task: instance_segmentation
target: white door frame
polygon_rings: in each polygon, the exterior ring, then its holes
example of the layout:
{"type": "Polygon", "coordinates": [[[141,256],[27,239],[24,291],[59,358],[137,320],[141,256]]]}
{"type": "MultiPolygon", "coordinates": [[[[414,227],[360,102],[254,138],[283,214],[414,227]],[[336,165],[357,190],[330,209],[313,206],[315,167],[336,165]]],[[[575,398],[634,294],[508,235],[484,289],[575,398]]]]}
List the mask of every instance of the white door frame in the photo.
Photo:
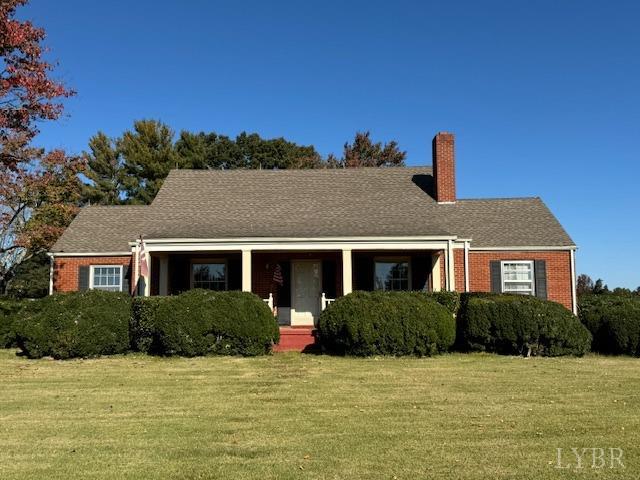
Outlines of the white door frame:
{"type": "Polygon", "coordinates": [[[290,262],[291,307],[290,320],[290,326],[314,326],[319,318],[313,317],[313,324],[301,323],[296,320],[295,299],[295,285],[296,283],[294,273],[294,263],[317,263],[319,267],[320,283],[319,295],[317,300],[318,304],[318,316],[321,310],[320,301],[321,303],[322,285],[322,261],[319,259],[292,259],[290,262]]]}

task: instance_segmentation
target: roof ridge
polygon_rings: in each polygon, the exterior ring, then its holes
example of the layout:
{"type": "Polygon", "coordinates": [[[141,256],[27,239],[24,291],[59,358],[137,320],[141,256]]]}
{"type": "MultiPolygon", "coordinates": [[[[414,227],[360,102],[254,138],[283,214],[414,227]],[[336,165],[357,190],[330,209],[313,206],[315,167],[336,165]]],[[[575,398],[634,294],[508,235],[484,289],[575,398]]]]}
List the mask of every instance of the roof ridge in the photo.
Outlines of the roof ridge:
{"type": "Polygon", "coordinates": [[[169,175],[182,172],[195,173],[218,173],[223,172],[227,173],[238,172],[256,172],[301,173],[339,172],[374,171],[398,171],[419,170],[433,170],[432,165],[413,165],[409,166],[377,167],[368,166],[364,167],[330,168],[318,168],[300,169],[296,168],[286,169],[271,169],[265,168],[261,169],[249,168],[217,169],[184,169],[186,168],[171,169],[169,175]]]}
{"type": "Polygon", "coordinates": [[[543,200],[538,196],[525,196],[523,197],[488,197],[466,198],[458,198],[457,200],[458,202],[471,201],[500,201],[505,200],[503,201],[520,200],[543,200]]]}

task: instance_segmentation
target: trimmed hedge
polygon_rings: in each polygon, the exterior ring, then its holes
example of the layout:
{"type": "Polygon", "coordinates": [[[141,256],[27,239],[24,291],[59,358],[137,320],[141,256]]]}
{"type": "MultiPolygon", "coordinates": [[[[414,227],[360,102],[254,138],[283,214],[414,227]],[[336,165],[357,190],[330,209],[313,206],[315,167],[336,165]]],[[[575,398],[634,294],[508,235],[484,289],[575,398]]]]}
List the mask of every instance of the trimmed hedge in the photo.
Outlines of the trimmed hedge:
{"type": "Polygon", "coordinates": [[[427,297],[442,305],[454,315],[456,315],[460,306],[460,293],[453,291],[444,291],[424,293],[427,297]]]}
{"type": "Polygon", "coordinates": [[[252,356],[269,353],[272,347],[279,339],[279,329],[273,314],[265,303],[254,294],[234,291],[218,292],[203,290],[192,290],[177,296],[136,299],[133,305],[131,325],[131,339],[132,347],[138,350],[161,355],[178,355],[190,357],[211,354],[218,354],[252,356]]]}
{"type": "Polygon", "coordinates": [[[593,335],[592,350],[607,354],[624,354],[636,356],[640,356],[640,297],[623,296],[608,294],[598,294],[596,295],[582,295],[579,299],[578,306],[580,319],[593,335]]]}
{"type": "Polygon", "coordinates": [[[458,331],[457,342],[460,349],[468,351],[485,351],[513,355],[534,355],[549,356],[574,355],[581,356],[588,352],[591,342],[591,334],[570,311],[560,304],[530,296],[510,294],[481,294],[473,293],[461,295],[461,304],[458,316],[458,331]]]}
{"type": "Polygon", "coordinates": [[[17,347],[15,327],[18,315],[24,306],[24,302],[22,301],[11,298],[2,298],[0,301],[0,348],[12,348],[17,347]]]}
{"type": "Polygon", "coordinates": [[[130,298],[128,294],[117,292],[88,291],[71,293],[57,294],[35,301],[21,312],[21,319],[16,329],[18,345],[28,358],[40,358],[46,356],[51,356],[57,359],[63,359],[125,353],[129,347],[128,325],[130,314],[130,298]]]}
{"type": "Polygon", "coordinates": [[[135,297],[132,301],[132,307],[129,328],[130,346],[133,351],[151,353],[158,348],[153,345],[155,329],[155,321],[157,308],[162,302],[166,301],[167,297],[135,297]]]}
{"type": "Polygon", "coordinates": [[[455,322],[453,316],[446,308],[429,298],[425,294],[416,292],[366,292],[358,291],[338,299],[322,312],[318,326],[318,339],[324,350],[341,355],[368,356],[373,355],[413,355],[422,356],[433,355],[447,350],[453,345],[455,338],[455,322]]]}

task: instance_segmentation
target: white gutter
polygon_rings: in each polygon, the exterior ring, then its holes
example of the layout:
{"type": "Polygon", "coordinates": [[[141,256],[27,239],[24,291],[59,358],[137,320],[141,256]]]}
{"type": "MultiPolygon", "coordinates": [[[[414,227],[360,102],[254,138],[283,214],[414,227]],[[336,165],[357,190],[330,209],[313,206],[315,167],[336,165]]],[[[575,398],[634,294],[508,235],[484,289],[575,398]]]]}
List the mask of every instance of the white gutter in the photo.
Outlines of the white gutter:
{"type": "MultiPolygon", "coordinates": [[[[414,241],[455,240],[459,238],[454,235],[433,235],[429,236],[399,236],[395,237],[385,236],[363,236],[341,237],[246,237],[224,238],[144,238],[145,245],[150,244],[177,243],[248,243],[257,242],[261,243],[278,242],[363,242],[390,241],[414,241]]],[[[128,243],[131,246],[135,245],[135,240],[128,243]]]]}
{"type": "Polygon", "coordinates": [[[503,247],[470,247],[470,251],[566,251],[572,251],[577,249],[577,246],[505,246],[503,247]]]}
{"type": "MultiPolygon", "coordinates": [[[[370,239],[356,238],[338,240],[332,239],[311,240],[297,239],[284,239],[270,240],[257,238],[249,239],[226,239],[209,241],[205,240],[190,241],[186,240],[174,241],[153,239],[145,241],[146,250],[150,252],[183,252],[188,251],[192,252],[219,251],[235,251],[247,249],[257,251],[295,251],[316,250],[320,251],[349,249],[350,250],[446,250],[455,241],[451,238],[446,239],[434,238],[419,238],[405,237],[401,238],[370,239]]],[[[134,247],[135,243],[131,242],[130,246],[134,247]]]]}
{"type": "Polygon", "coordinates": [[[572,308],[574,315],[577,315],[577,290],[576,292],[577,286],[576,279],[575,256],[575,250],[572,250],[570,256],[571,275],[571,279],[572,285],[571,284],[572,304],[572,308]]]}
{"type": "Polygon", "coordinates": [[[128,251],[124,251],[122,252],[62,252],[50,253],[47,255],[55,255],[58,257],[87,257],[92,256],[96,257],[119,256],[130,256],[132,252],[128,251]]]}

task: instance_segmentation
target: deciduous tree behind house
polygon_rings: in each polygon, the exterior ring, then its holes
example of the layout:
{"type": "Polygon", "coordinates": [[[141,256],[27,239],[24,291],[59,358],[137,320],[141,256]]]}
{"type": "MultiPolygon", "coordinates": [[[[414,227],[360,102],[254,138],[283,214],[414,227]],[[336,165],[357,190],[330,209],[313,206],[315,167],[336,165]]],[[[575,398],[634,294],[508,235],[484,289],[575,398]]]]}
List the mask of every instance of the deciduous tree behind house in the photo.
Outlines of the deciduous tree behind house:
{"type": "Polygon", "coordinates": [[[0,152],[0,162],[4,168],[15,169],[39,156],[40,151],[29,144],[38,132],[37,122],[58,119],[63,111],[62,99],[74,94],[61,83],[49,78],[54,66],[43,59],[43,48],[41,44],[45,37],[44,29],[36,27],[29,21],[20,21],[15,19],[16,8],[27,3],[27,0],[1,0],[0,5],[0,60],[4,67],[0,75],[0,152]]]}
{"type": "Polygon", "coordinates": [[[32,141],[37,134],[39,122],[57,120],[63,112],[62,100],[74,93],[61,83],[50,78],[54,66],[43,59],[43,48],[41,44],[45,37],[44,29],[33,26],[30,21],[20,21],[15,18],[16,8],[25,4],[27,0],[1,0],[0,5],[0,62],[3,66],[0,76],[0,294],[4,293],[7,285],[20,263],[49,248],[53,242],[75,214],[74,188],[79,186],[77,175],[83,163],[77,159],[67,157],[63,151],[47,152],[33,145],[32,141]]]}

